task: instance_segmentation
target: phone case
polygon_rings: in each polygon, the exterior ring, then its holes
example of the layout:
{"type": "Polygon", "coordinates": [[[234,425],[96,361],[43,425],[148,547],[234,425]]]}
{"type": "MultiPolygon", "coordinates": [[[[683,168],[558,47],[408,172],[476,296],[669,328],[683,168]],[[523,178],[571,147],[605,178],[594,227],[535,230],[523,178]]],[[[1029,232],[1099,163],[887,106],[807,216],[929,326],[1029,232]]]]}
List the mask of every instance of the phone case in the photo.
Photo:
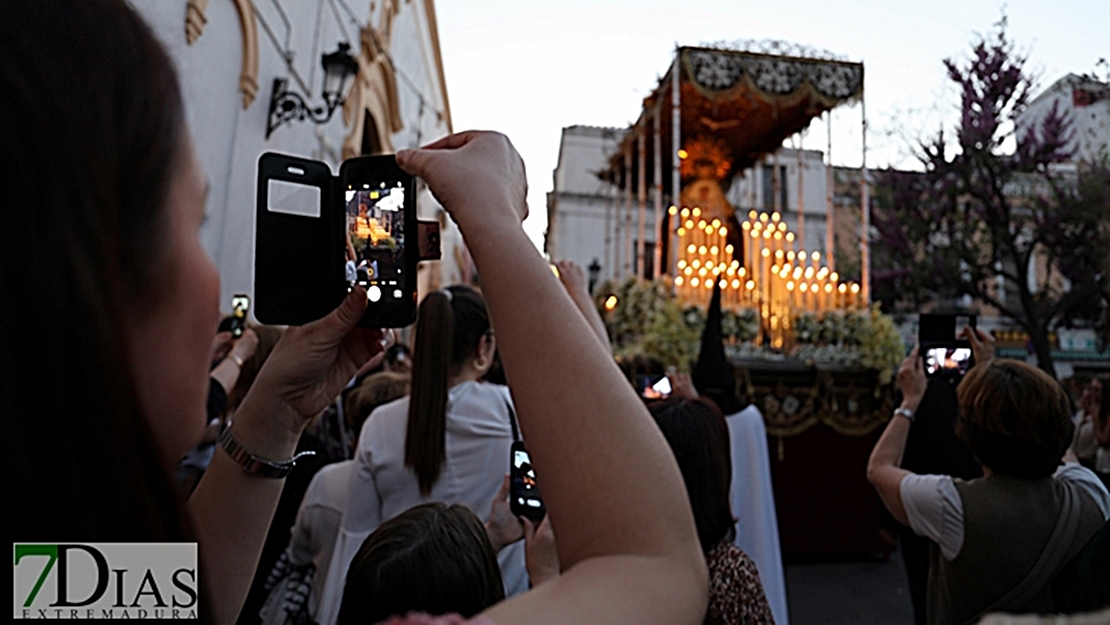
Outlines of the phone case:
{"type": "MultiPolygon", "coordinates": [[[[321,318],[336,308],[345,295],[342,255],[343,217],[339,210],[339,182],[325,163],[274,153],[266,153],[260,157],[258,178],[254,281],[254,297],[255,316],[261,323],[279,325],[301,325],[321,318]],[[317,215],[270,210],[270,192],[273,181],[294,183],[320,190],[317,215]]],[[[273,198],[277,202],[290,198],[273,198]]]]}

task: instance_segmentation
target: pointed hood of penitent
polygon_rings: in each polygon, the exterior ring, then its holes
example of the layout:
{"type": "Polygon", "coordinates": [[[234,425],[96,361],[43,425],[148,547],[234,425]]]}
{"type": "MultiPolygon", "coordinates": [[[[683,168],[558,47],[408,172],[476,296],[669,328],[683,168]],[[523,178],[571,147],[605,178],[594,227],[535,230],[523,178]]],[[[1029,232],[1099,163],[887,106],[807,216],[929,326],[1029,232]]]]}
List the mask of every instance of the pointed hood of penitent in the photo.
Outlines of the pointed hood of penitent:
{"type": "Polygon", "coordinates": [[[694,384],[699,393],[713,400],[725,416],[734,414],[746,407],[746,402],[742,402],[737,398],[734,371],[725,354],[723,343],[721,300],[721,289],[718,282],[714,287],[702,336],[700,352],[691,376],[694,384]]]}

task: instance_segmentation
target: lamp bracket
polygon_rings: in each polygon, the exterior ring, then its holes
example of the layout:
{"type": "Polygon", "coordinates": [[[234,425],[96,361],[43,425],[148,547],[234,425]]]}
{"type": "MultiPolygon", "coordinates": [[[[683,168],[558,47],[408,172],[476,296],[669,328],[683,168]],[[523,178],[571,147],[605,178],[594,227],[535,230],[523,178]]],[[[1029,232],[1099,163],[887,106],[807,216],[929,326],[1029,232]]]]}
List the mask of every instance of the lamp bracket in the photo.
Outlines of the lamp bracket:
{"type": "Polygon", "coordinates": [[[327,102],[326,106],[309,106],[302,95],[288,88],[288,79],[277,76],[274,80],[269,110],[266,136],[267,140],[275,130],[282,125],[295,119],[302,121],[306,119],[311,119],[317,124],[326,123],[334,113],[338,103],[327,102]]]}

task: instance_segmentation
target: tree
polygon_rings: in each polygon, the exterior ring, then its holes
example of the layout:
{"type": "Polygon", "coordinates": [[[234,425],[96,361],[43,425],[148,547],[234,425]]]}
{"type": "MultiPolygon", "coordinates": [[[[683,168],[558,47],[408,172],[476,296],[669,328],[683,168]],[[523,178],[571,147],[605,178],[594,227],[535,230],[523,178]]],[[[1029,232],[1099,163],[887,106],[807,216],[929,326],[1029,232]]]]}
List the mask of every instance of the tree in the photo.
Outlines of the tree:
{"type": "Polygon", "coordinates": [[[1072,121],[1055,107],[1039,121],[1018,129],[1017,118],[1025,109],[1035,82],[1025,69],[1026,58],[1016,53],[1005,36],[1005,17],[991,35],[978,37],[966,66],[950,59],[944,61],[949,78],[961,88],[961,117],[955,131],[955,143],[943,130],[920,144],[918,154],[925,172],[877,171],[872,221],[875,227],[873,279],[878,297],[917,309],[926,302],[968,296],[992,306],[1016,321],[1030,336],[1040,369],[1054,375],[1048,332],[1080,320],[1106,320],[1110,248],[1110,169],[1105,162],[1062,165],[1071,159],[1072,121]]]}

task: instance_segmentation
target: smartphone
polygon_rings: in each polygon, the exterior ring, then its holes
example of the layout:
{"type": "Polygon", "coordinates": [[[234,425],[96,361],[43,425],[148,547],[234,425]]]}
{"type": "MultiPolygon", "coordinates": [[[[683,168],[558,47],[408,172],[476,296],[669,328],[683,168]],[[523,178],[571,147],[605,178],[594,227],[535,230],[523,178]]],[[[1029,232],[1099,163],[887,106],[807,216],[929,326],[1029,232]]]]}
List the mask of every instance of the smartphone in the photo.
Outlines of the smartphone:
{"type": "Polygon", "coordinates": [[[393,155],[355,157],[344,161],[335,176],[327,163],[276,153],[265,153],[259,159],[256,215],[253,314],[260,322],[273,325],[300,325],[320,319],[335,309],[356,285],[365,289],[369,306],[358,324],[364,327],[399,328],[413,324],[416,316],[417,262],[440,257],[437,222],[418,222],[416,212],[416,179],[399,168],[393,155]]]}
{"type": "Polygon", "coordinates": [[[234,338],[240,338],[245,330],[250,306],[250,299],[249,295],[243,294],[235,294],[231,300],[231,317],[230,330],[234,338]]]}
{"type": "Polygon", "coordinates": [[[975,329],[977,319],[976,315],[951,315],[921,314],[919,321],[919,336],[920,354],[923,359],[926,375],[931,377],[941,375],[962,376],[975,364],[969,340],[957,338],[966,326],[975,329]]]}
{"type": "Polygon", "coordinates": [[[667,397],[671,394],[672,390],[669,378],[665,375],[660,376],[641,376],[640,392],[642,397],[646,399],[662,399],[667,397]]]}
{"type": "Polygon", "coordinates": [[[344,279],[348,293],[356,284],[365,288],[369,305],[359,325],[373,327],[400,327],[410,325],[416,318],[416,264],[419,258],[419,249],[408,249],[416,243],[417,231],[414,177],[400,169],[392,155],[361,157],[345,161],[340,168],[340,183],[343,193],[345,224],[344,279]]]}
{"type": "Polygon", "coordinates": [[[531,462],[530,456],[526,450],[522,441],[514,441],[511,448],[510,479],[510,509],[513,514],[519,517],[525,517],[537,522],[542,521],[546,513],[536,479],[536,474],[531,462]]]}

